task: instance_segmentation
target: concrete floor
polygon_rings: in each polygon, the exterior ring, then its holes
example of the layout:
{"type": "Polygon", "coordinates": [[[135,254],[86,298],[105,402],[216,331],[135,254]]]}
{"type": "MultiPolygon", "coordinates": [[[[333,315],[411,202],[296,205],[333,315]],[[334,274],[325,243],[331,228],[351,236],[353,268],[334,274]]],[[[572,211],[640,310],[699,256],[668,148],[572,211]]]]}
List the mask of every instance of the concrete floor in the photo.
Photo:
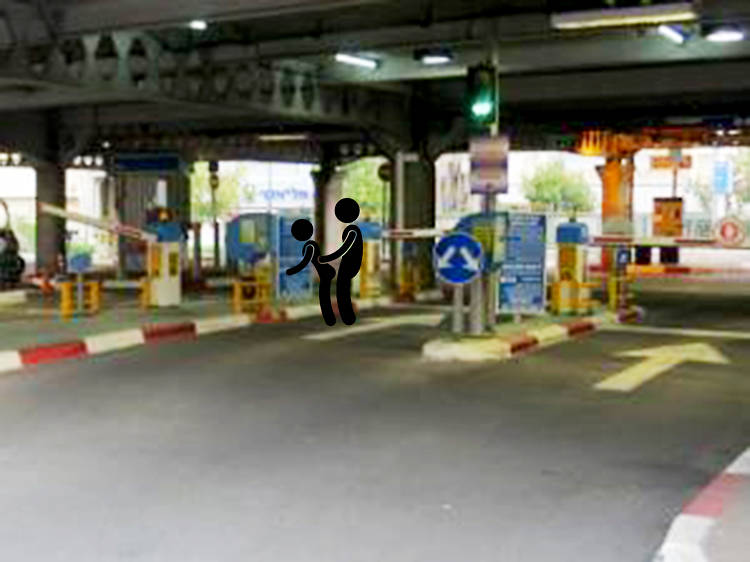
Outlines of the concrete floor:
{"type": "MultiPolygon", "coordinates": [[[[631,394],[606,394],[591,389],[594,383],[635,361],[614,356],[619,351],[689,340],[674,336],[602,333],[507,362],[481,365],[438,365],[421,362],[418,346],[436,332],[426,327],[405,327],[323,342],[306,341],[299,336],[326,329],[320,319],[284,325],[256,326],[237,332],[29,370],[0,380],[0,560],[50,561],[155,561],[412,562],[471,561],[649,561],[679,507],[750,442],[750,342],[711,341],[732,360],[731,366],[684,364],[631,394]]],[[[689,322],[678,301],[652,314],[660,323],[689,322]]],[[[750,328],[750,317],[730,306],[717,322],[750,328]]],[[[691,314],[700,312],[699,302],[692,301],[691,314]]]]}

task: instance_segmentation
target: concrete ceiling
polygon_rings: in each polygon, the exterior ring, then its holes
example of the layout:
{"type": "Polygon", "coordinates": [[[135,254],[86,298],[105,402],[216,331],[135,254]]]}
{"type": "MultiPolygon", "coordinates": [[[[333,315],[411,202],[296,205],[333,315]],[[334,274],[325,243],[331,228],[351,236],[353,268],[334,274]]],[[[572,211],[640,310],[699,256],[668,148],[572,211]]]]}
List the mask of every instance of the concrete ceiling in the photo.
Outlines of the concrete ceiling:
{"type": "MultiPolygon", "coordinates": [[[[448,123],[461,115],[466,67],[494,56],[498,59],[504,115],[514,123],[595,124],[647,122],[691,116],[744,115],[749,95],[750,41],[717,45],[702,38],[704,28],[725,22],[750,28],[750,2],[743,0],[703,0],[698,8],[701,22],[686,28],[691,36],[684,45],[675,45],[649,28],[564,32],[551,29],[549,13],[564,10],[604,7],[605,0],[213,0],[209,2],[194,0],[3,0],[0,4],[0,47],[5,53],[0,66],[0,110],[64,107],[69,122],[96,108],[96,123],[114,127],[138,122],[168,129],[217,130],[216,123],[223,122],[251,129],[308,130],[336,126],[336,134],[349,129],[357,136],[384,123],[385,134],[409,134],[392,126],[409,119],[399,106],[419,106],[421,116],[432,114],[448,123]],[[341,111],[333,115],[322,110],[304,110],[278,103],[238,103],[230,97],[189,99],[137,87],[100,84],[85,72],[72,80],[68,71],[40,75],[18,70],[30,61],[47,69],[51,47],[57,45],[61,68],[74,63],[93,68],[89,59],[102,56],[102,37],[144,36],[143,65],[159,67],[168,56],[177,60],[175,73],[217,81],[221,72],[231,79],[246,68],[252,81],[261,76],[252,69],[269,69],[275,75],[314,76],[316,92],[347,101],[349,97],[387,108],[390,121],[378,117],[372,124],[363,120],[372,105],[361,105],[359,112],[341,111]],[[427,68],[413,56],[418,47],[443,47],[454,52],[452,64],[427,68]],[[381,62],[373,72],[336,63],[332,55],[341,51],[370,56],[381,62]],[[203,31],[190,30],[187,25],[193,19],[204,19],[209,27],[203,31]]],[[[117,54],[119,70],[139,59],[130,52],[117,54]]],[[[639,0],[618,0],[619,7],[639,0]]],[[[162,83],[163,69],[154,78],[162,83]]]]}

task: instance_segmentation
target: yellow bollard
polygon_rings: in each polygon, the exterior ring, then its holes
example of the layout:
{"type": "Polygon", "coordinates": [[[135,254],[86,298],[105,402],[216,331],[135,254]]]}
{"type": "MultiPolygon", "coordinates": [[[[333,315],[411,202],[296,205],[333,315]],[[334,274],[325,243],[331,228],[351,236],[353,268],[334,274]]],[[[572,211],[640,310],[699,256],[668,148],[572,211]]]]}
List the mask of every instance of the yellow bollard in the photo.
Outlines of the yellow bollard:
{"type": "Polygon", "coordinates": [[[150,307],[151,302],[150,291],[150,277],[145,277],[141,279],[140,288],[141,291],[140,296],[140,305],[142,309],[146,309],[150,307]]]}
{"type": "Polygon", "coordinates": [[[75,311],[75,307],[73,285],[72,281],[65,281],[59,283],[61,299],[60,302],[60,308],[62,319],[69,319],[73,317],[75,311]]]}
{"type": "Polygon", "coordinates": [[[232,302],[233,310],[235,314],[240,314],[243,309],[243,282],[239,279],[233,279],[233,291],[232,302]]]}
{"type": "Polygon", "coordinates": [[[101,283],[98,281],[91,281],[87,283],[88,294],[87,311],[92,314],[95,314],[99,312],[101,307],[101,283]]]}

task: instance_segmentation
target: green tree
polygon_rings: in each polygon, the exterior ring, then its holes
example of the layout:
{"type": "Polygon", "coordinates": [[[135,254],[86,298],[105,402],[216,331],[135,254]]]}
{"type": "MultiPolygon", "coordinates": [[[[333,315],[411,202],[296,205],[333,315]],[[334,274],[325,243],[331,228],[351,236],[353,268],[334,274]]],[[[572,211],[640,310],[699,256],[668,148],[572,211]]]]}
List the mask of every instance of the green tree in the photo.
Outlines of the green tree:
{"type": "Polygon", "coordinates": [[[701,177],[690,181],[687,188],[689,192],[697,198],[704,213],[710,215],[714,204],[714,194],[713,189],[709,182],[701,177]]]}
{"type": "Polygon", "coordinates": [[[28,252],[34,252],[36,244],[36,221],[26,217],[20,217],[14,219],[11,225],[18,239],[21,251],[28,252]]]}
{"type": "Polygon", "coordinates": [[[343,196],[355,199],[360,205],[362,218],[367,218],[379,222],[383,222],[383,206],[385,202],[386,190],[384,183],[378,176],[378,169],[386,160],[382,158],[363,158],[341,167],[344,174],[342,185],[342,192],[343,196]]]}
{"type": "MultiPolygon", "coordinates": [[[[221,217],[236,211],[243,201],[253,202],[255,194],[255,188],[245,182],[246,170],[241,164],[224,171],[220,167],[219,172],[220,185],[216,191],[216,210],[217,216],[221,217]]],[[[197,162],[191,175],[191,210],[192,220],[198,222],[207,222],[213,220],[213,211],[211,199],[210,175],[207,162],[197,162]]]]}
{"type": "Polygon", "coordinates": [[[587,184],[582,173],[568,171],[561,160],[556,160],[538,166],[530,176],[524,176],[522,182],[524,193],[530,202],[544,204],[552,207],[555,211],[573,209],[584,212],[592,210],[594,206],[594,199],[591,189],[587,184]]]}

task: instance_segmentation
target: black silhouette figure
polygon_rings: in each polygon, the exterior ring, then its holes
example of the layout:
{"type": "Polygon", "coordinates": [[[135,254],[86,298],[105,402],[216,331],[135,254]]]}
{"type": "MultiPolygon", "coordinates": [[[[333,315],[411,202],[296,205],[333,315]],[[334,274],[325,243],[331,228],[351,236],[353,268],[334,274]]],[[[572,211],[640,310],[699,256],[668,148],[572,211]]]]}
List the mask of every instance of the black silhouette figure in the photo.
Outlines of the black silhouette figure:
{"type": "Polygon", "coordinates": [[[330,265],[319,260],[321,252],[318,244],[310,239],[313,234],[313,226],[308,219],[298,219],[292,224],[291,231],[293,237],[299,241],[306,241],[303,247],[303,260],[293,267],[286,270],[286,275],[293,275],[301,271],[311,262],[319,275],[319,302],[322,315],[327,325],[331,326],[335,325],[336,321],[331,302],[331,284],[336,274],[335,269],[330,265]]]}
{"type": "MultiPolygon", "coordinates": [[[[351,224],[345,228],[342,236],[343,244],[339,249],[330,254],[320,257],[320,262],[325,264],[341,257],[336,284],[336,294],[340,318],[347,325],[352,325],[356,320],[351,298],[351,281],[358,273],[361,267],[363,254],[363,236],[358,226],[351,224]]],[[[341,222],[352,223],[359,217],[360,208],[356,201],[350,198],[343,198],[335,204],[335,215],[341,222]]]]}

